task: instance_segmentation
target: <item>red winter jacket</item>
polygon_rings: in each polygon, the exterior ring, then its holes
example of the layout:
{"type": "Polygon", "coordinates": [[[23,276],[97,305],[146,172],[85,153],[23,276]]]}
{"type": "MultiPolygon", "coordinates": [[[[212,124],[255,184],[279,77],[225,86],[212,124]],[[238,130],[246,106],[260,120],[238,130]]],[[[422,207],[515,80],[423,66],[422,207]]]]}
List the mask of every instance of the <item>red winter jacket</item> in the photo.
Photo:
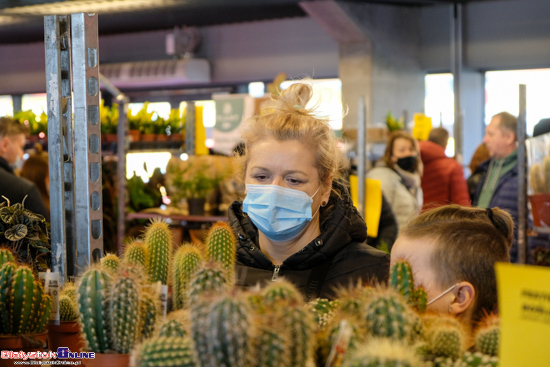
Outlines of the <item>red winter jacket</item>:
{"type": "Polygon", "coordinates": [[[421,184],[424,196],[423,211],[439,206],[452,203],[461,205],[470,206],[470,198],[462,167],[457,161],[446,156],[443,147],[435,143],[428,141],[422,141],[419,143],[421,156],[424,168],[421,184]]]}

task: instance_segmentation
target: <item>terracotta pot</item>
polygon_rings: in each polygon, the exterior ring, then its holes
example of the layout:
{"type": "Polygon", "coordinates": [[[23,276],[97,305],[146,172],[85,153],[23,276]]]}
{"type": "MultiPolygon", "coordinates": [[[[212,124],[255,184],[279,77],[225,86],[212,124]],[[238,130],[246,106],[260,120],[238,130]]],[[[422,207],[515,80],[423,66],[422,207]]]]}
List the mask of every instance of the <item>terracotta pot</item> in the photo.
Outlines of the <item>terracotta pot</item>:
{"type": "Polygon", "coordinates": [[[531,208],[533,216],[533,223],[535,227],[550,227],[550,194],[537,194],[533,195],[530,195],[529,198],[531,204],[531,208]]]}
{"type": "Polygon", "coordinates": [[[141,134],[141,141],[155,141],[157,136],[156,134],[141,134]]]}
{"type": "Polygon", "coordinates": [[[74,321],[61,321],[60,325],[48,324],[48,346],[50,350],[55,351],[60,347],[67,347],[73,352],[79,352],[84,346],[84,341],[80,335],[81,327],[78,322],[74,321]]]}
{"type": "MultiPolygon", "coordinates": [[[[5,350],[17,352],[20,351],[28,352],[43,351],[47,344],[48,331],[42,333],[31,335],[35,339],[35,343],[32,342],[19,336],[11,335],[0,335],[0,342],[1,350],[5,350]]],[[[16,360],[12,359],[0,359],[0,367],[13,367],[16,360]]]]}
{"type": "Polygon", "coordinates": [[[141,134],[140,130],[136,129],[130,129],[129,132],[129,136],[131,137],[131,141],[134,142],[140,141],[140,138],[141,134]]]}
{"type": "Polygon", "coordinates": [[[103,353],[96,353],[94,359],[82,359],[82,365],[86,367],[128,367],[130,360],[130,354],[125,354],[103,353]]]}
{"type": "Polygon", "coordinates": [[[181,133],[174,133],[170,135],[170,140],[173,141],[182,141],[183,139],[183,134],[181,133]]]}
{"type": "Polygon", "coordinates": [[[168,135],[164,134],[157,134],[156,139],[156,141],[167,141],[171,138],[168,135]]]}

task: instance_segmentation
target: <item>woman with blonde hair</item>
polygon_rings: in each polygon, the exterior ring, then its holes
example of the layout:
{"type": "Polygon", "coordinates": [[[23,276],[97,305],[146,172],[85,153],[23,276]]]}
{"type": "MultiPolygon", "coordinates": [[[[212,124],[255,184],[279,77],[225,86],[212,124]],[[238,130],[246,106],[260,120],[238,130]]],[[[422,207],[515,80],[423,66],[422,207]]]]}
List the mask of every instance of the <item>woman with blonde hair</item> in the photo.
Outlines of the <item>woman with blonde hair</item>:
{"type": "Polygon", "coordinates": [[[404,131],[396,131],[391,134],[387,143],[384,155],[374,168],[368,172],[367,177],[371,179],[380,180],[383,194],[390,204],[395,215],[399,230],[405,226],[409,220],[419,214],[423,204],[423,195],[421,185],[421,176],[422,168],[419,156],[419,150],[417,141],[412,135],[404,131]]]}
{"type": "Polygon", "coordinates": [[[295,83],[266,105],[261,114],[246,121],[242,136],[245,144],[244,155],[240,157],[242,181],[246,184],[246,196],[243,202],[235,201],[228,210],[229,222],[237,238],[237,285],[246,287],[283,276],[297,286],[307,299],[321,298],[334,298],[334,288],[364,282],[386,282],[389,270],[389,256],[366,244],[366,224],[353,205],[347,188],[343,184],[342,172],[343,156],[337,145],[337,141],[326,119],[316,117],[313,110],[306,107],[312,96],[312,87],[304,83],[295,83]]]}

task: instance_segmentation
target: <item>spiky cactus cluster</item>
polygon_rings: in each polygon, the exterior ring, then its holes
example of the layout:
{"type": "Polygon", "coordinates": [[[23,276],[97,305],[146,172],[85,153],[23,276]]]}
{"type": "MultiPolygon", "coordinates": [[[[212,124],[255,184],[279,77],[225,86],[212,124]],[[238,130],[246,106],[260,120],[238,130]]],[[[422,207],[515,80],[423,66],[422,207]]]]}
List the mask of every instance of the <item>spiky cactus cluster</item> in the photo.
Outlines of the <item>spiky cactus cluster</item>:
{"type": "Polygon", "coordinates": [[[408,319],[407,305],[402,296],[390,288],[385,289],[381,288],[373,296],[366,301],[365,308],[366,320],[368,332],[372,335],[378,337],[382,337],[393,338],[399,340],[403,340],[408,337],[411,330],[411,320],[408,319]]]}
{"type": "Polygon", "coordinates": [[[403,342],[394,339],[380,338],[370,340],[367,344],[358,347],[348,358],[345,367],[378,367],[382,366],[403,367],[422,367],[422,361],[418,357],[412,347],[403,342]]]}
{"type": "Polygon", "coordinates": [[[137,241],[130,242],[125,248],[123,262],[128,265],[137,267],[142,269],[146,269],[147,265],[147,250],[146,246],[142,243],[137,241]]]}
{"type": "Polygon", "coordinates": [[[211,227],[206,238],[206,259],[209,261],[214,261],[220,263],[222,267],[227,272],[227,278],[230,283],[233,283],[236,257],[236,239],[230,226],[226,223],[222,222],[218,222],[211,227]]]}
{"type": "Polygon", "coordinates": [[[68,296],[60,294],[59,299],[59,304],[60,320],[65,322],[74,321],[78,319],[78,313],[77,309],[76,302],[68,296]]]}
{"type": "Polygon", "coordinates": [[[200,367],[200,365],[192,341],[187,337],[166,337],[160,336],[152,338],[146,340],[132,352],[131,359],[131,366],[136,367],[200,367]]]}
{"type": "Polygon", "coordinates": [[[13,334],[18,335],[39,333],[43,332],[51,311],[52,303],[50,296],[45,294],[41,283],[35,279],[32,270],[25,266],[17,267],[14,262],[9,261],[4,263],[0,270],[0,334],[13,334]]]}
{"type": "Polygon", "coordinates": [[[441,314],[437,315],[433,314],[429,314],[422,317],[424,328],[424,334],[429,353],[437,357],[448,357],[453,359],[457,359],[462,356],[466,349],[466,333],[462,324],[454,316],[441,314]]]}
{"type": "Polygon", "coordinates": [[[140,284],[130,272],[122,271],[115,278],[106,270],[95,268],[90,268],[82,276],[77,288],[77,299],[80,323],[85,341],[86,350],[102,353],[113,351],[120,353],[129,353],[137,341],[141,340],[144,334],[152,336],[157,313],[155,301],[146,293],[140,289],[140,284]]]}
{"type": "Polygon", "coordinates": [[[7,249],[3,248],[0,248],[0,269],[5,263],[10,262],[15,263],[15,259],[11,251],[7,249]]]}
{"type": "Polygon", "coordinates": [[[416,308],[420,312],[424,312],[427,304],[427,292],[421,287],[415,288],[412,269],[409,263],[405,260],[397,260],[391,268],[390,273],[390,286],[401,294],[404,298],[406,302],[416,308]]]}
{"type": "Polygon", "coordinates": [[[153,221],[146,229],[144,235],[144,239],[147,249],[147,270],[150,282],[155,284],[158,280],[163,284],[168,284],[170,257],[172,253],[173,244],[172,243],[172,234],[166,222],[160,221],[153,221]]]}
{"type": "Polygon", "coordinates": [[[500,333],[499,318],[494,314],[489,314],[480,322],[478,327],[475,333],[475,344],[476,350],[486,355],[494,356],[498,356],[499,347],[500,339],[500,333]]]}
{"type": "Polygon", "coordinates": [[[101,263],[101,267],[113,275],[117,274],[120,264],[120,260],[116,254],[108,254],[101,258],[100,263],[101,263]]]}
{"type": "Polygon", "coordinates": [[[224,270],[219,267],[216,263],[208,263],[198,270],[193,276],[189,284],[188,297],[191,307],[198,302],[201,297],[218,294],[229,289],[230,285],[227,281],[224,270]]]}
{"type": "Polygon", "coordinates": [[[176,252],[173,263],[173,268],[172,272],[173,308],[177,310],[188,307],[188,289],[191,278],[203,263],[203,257],[199,249],[195,246],[191,244],[182,244],[176,252]]]}

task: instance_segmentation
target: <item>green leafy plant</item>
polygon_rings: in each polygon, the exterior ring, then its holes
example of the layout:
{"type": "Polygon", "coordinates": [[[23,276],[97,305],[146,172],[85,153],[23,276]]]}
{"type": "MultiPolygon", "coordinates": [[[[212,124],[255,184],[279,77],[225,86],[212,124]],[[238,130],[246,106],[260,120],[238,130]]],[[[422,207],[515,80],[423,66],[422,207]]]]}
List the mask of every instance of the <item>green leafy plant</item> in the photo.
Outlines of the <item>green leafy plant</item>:
{"type": "Polygon", "coordinates": [[[131,113],[128,114],[129,129],[139,129],[141,133],[146,134],[155,134],[158,129],[156,125],[156,118],[154,121],[153,118],[154,112],[147,112],[149,102],[145,102],[140,110],[134,115],[131,113]]]}
{"type": "Polygon", "coordinates": [[[166,121],[167,127],[170,133],[170,134],[174,134],[181,133],[185,127],[185,115],[181,116],[180,118],[180,113],[178,109],[171,109],[170,115],[166,121]]]}
{"type": "Polygon", "coordinates": [[[50,253],[50,231],[49,224],[43,216],[24,208],[24,202],[11,205],[7,198],[3,197],[6,201],[0,204],[0,242],[8,246],[18,257],[20,261],[26,262],[36,270],[44,270],[49,267],[45,256],[50,253]]]}
{"type": "Polygon", "coordinates": [[[44,111],[38,116],[31,110],[26,110],[24,111],[20,111],[14,114],[13,118],[23,124],[27,125],[30,131],[30,135],[38,135],[43,132],[47,136],[48,132],[47,125],[47,115],[44,111]]]}
{"type": "Polygon", "coordinates": [[[218,186],[223,177],[223,173],[217,171],[209,162],[207,156],[190,156],[187,161],[178,160],[176,161],[171,160],[167,167],[167,180],[170,193],[174,199],[206,198],[209,193],[218,186]]]}
{"type": "Polygon", "coordinates": [[[104,134],[116,134],[117,132],[119,116],[119,111],[118,104],[114,103],[111,107],[104,106],[104,100],[102,99],[100,103],[100,111],[101,133],[104,134]]]}
{"type": "Polygon", "coordinates": [[[402,130],[405,128],[404,123],[404,118],[402,117],[396,120],[391,111],[389,111],[386,116],[386,124],[390,132],[399,131],[397,130],[402,130]]]}

